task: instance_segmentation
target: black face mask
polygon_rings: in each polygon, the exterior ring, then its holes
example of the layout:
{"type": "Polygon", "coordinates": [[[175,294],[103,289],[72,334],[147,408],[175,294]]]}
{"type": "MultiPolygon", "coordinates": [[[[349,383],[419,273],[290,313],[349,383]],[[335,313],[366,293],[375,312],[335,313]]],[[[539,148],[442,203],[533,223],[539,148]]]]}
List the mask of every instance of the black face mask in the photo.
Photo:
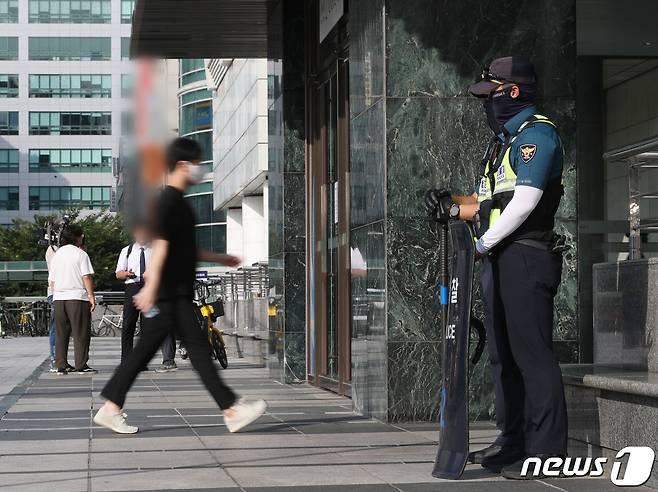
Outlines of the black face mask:
{"type": "Polygon", "coordinates": [[[494,133],[498,134],[502,132],[504,124],[521,111],[534,104],[534,86],[520,86],[520,92],[517,98],[510,97],[510,87],[503,89],[502,91],[492,92],[484,103],[485,112],[487,117],[487,122],[494,133]]]}

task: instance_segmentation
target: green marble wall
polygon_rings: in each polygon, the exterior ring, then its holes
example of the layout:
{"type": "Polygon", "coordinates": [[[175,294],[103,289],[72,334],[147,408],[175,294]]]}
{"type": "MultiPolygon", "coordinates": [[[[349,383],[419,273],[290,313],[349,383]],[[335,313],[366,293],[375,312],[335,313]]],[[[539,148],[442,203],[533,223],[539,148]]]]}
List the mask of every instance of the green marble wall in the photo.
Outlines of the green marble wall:
{"type": "Polygon", "coordinates": [[[270,52],[268,70],[268,139],[269,249],[269,267],[270,297],[277,309],[277,315],[269,318],[270,338],[268,360],[268,366],[272,377],[283,382],[297,382],[306,379],[305,324],[305,206],[304,194],[299,192],[305,187],[304,162],[304,7],[302,2],[291,0],[283,0],[272,5],[268,28],[269,36],[268,43],[270,52]]]}
{"type": "MultiPolygon", "coordinates": [[[[569,237],[573,249],[565,257],[564,274],[556,308],[556,345],[562,361],[575,361],[578,355],[576,267],[575,67],[575,0],[473,0],[463,1],[379,0],[370,2],[351,2],[349,15],[350,49],[352,207],[352,246],[360,248],[368,264],[368,277],[353,281],[353,307],[364,313],[353,328],[353,398],[359,410],[391,420],[427,420],[436,418],[439,406],[441,339],[441,323],[436,295],[438,257],[436,235],[426,220],[422,204],[423,193],[430,187],[443,187],[470,194],[479,180],[479,160],[489,135],[480,103],[466,95],[466,88],[493,57],[516,53],[528,54],[534,59],[541,79],[539,107],[558,124],[566,147],[565,195],[559,212],[558,229],[569,237]]],[[[489,371],[483,363],[473,372],[471,410],[474,418],[490,418],[493,410],[489,371]]]]}

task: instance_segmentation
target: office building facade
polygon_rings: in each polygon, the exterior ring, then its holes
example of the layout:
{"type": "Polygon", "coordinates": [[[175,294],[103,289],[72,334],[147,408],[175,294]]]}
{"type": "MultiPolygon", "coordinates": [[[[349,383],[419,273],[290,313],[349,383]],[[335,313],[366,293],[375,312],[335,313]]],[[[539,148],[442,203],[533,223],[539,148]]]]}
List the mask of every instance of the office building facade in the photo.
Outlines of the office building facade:
{"type": "Polygon", "coordinates": [[[213,175],[214,208],[226,214],[226,252],[241,257],[244,265],[268,262],[268,186],[267,179],[268,157],[268,62],[264,59],[207,59],[208,84],[213,94],[213,150],[214,154],[213,175]]]}
{"type": "Polygon", "coordinates": [[[9,224],[15,218],[30,219],[35,215],[70,208],[97,211],[115,206],[115,179],[113,175],[113,159],[118,158],[121,134],[129,131],[131,103],[128,96],[132,80],[132,64],[128,58],[133,2],[123,0],[92,0],[85,2],[66,0],[39,2],[24,0],[2,0],[0,7],[0,224],[9,224]]]}

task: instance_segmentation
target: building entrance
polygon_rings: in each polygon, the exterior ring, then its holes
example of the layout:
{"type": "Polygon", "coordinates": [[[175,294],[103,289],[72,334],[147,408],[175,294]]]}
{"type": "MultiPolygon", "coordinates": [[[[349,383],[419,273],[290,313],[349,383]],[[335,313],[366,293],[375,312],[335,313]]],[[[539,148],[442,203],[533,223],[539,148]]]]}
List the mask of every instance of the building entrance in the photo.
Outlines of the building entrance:
{"type": "Polygon", "coordinates": [[[313,126],[309,140],[310,164],[307,168],[307,186],[309,207],[308,224],[309,292],[308,312],[310,332],[308,378],[317,385],[344,395],[351,395],[350,249],[349,232],[350,228],[349,183],[349,119],[348,50],[339,25],[331,38],[318,43],[315,80],[307,85],[311,92],[308,122],[313,126]]]}

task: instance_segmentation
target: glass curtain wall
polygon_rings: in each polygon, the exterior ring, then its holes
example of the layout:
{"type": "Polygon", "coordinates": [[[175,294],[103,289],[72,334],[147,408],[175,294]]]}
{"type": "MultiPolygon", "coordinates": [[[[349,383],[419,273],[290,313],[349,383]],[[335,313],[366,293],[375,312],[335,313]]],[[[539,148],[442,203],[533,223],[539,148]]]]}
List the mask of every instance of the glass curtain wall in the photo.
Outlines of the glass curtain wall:
{"type": "Polygon", "coordinates": [[[212,94],[207,90],[206,83],[204,59],[184,59],[179,62],[179,81],[179,135],[198,141],[203,150],[202,164],[206,169],[208,179],[190,189],[186,197],[195,212],[197,220],[197,242],[201,248],[224,253],[226,249],[226,213],[215,211],[213,205],[212,176],[212,164],[213,160],[212,145],[212,135],[213,131],[212,120],[212,94]]]}

